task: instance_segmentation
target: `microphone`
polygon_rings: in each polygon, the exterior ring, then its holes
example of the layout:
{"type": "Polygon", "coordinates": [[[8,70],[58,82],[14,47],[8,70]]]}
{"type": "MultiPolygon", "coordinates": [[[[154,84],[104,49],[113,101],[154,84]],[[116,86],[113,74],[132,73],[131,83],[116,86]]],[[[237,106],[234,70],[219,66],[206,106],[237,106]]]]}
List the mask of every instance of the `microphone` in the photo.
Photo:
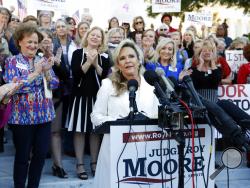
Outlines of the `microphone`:
{"type": "Polygon", "coordinates": [[[136,92],[138,88],[138,81],[134,79],[132,79],[128,81],[127,86],[129,93],[129,100],[130,104],[129,102],[130,113],[133,113],[138,111],[137,108],[136,102],[135,100],[136,96],[136,92]]]}
{"type": "Polygon", "coordinates": [[[158,113],[158,122],[160,127],[164,128],[169,127],[177,129],[180,128],[180,124],[182,115],[182,111],[179,107],[179,106],[173,103],[171,104],[165,93],[160,84],[160,78],[156,73],[156,72],[152,70],[148,70],[144,73],[144,77],[147,82],[151,85],[155,87],[155,94],[157,97],[161,106],[159,106],[158,113]]]}
{"type": "Polygon", "coordinates": [[[178,81],[177,81],[175,77],[172,76],[168,77],[168,78],[174,86],[175,92],[176,94],[177,92],[178,96],[182,96],[180,98],[185,101],[189,104],[190,104],[190,106],[192,105],[191,102],[192,104],[191,100],[192,96],[190,91],[188,90],[186,86],[182,85],[180,85],[178,81]]]}
{"type": "Polygon", "coordinates": [[[165,105],[169,105],[169,101],[160,84],[160,80],[158,76],[155,71],[151,70],[147,70],[146,72],[145,70],[144,77],[148,84],[150,84],[150,85],[155,87],[155,93],[160,103],[161,104],[165,106],[165,105]]]}
{"type": "Polygon", "coordinates": [[[189,75],[187,75],[183,77],[183,81],[191,93],[191,94],[195,101],[198,106],[204,108],[204,107],[203,103],[202,103],[200,98],[195,89],[191,78],[189,75]]]}
{"type": "Polygon", "coordinates": [[[175,92],[174,85],[170,79],[169,79],[165,76],[165,72],[162,68],[158,67],[155,69],[155,73],[156,72],[159,77],[160,75],[160,77],[164,83],[166,87],[166,92],[168,97],[170,98],[170,96],[173,96],[174,98],[178,98],[178,96],[175,92]]]}

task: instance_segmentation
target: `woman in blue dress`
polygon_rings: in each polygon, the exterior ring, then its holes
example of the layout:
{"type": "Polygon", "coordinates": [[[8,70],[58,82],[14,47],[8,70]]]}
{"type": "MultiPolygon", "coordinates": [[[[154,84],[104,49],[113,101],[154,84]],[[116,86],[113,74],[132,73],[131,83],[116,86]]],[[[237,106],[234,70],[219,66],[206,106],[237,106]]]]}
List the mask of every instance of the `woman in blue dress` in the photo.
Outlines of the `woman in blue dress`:
{"type": "Polygon", "coordinates": [[[164,38],[160,40],[157,46],[155,51],[154,62],[146,62],[145,64],[145,68],[148,70],[154,70],[158,67],[162,68],[164,70],[166,78],[171,76],[174,77],[178,80],[179,75],[182,70],[180,67],[177,67],[176,55],[176,51],[175,44],[173,40],[169,38],[164,38]]]}

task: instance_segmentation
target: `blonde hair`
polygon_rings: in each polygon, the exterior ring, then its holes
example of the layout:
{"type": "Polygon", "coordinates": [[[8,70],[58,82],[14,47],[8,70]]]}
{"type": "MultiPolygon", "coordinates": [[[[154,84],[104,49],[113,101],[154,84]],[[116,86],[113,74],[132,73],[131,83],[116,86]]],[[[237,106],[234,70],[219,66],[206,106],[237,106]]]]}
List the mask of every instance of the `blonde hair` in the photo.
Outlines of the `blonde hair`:
{"type": "Polygon", "coordinates": [[[174,44],[173,45],[173,54],[171,59],[170,60],[170,64],[172,68],[176,68],[177,61],[176,58],[176,49],[175,44],[173,40],[169,38],[162,38],[159,42],[157,46],[156,47],[155,54],[153,60],[154,58],[154,62],[159,62],[160,60],[160,52],[164,46],[170,43],[174,44]]]}
{"type": "Polygon", "coordinates": [[[89,30],[90,26],[88,22],[84,21],[78,23],[76,32],[75,43],[79,46],[81,45],[84,35],[82,38],[79,33],[80,26],[85,24],[86,25],[87,25],[89,30]]]}
{"type": "Polygon", "coordinates": [[[184,32],[183,37],[183,41],[184,39],[184,35],[186,34],[190,34],[192,38],[193,43],[195,40],[195,36],[193,31],[189,29],[188,29],[184,32]]]}
{"type": "Polygon", "coordinates": [[[236,46],[241,45],[243,45],[243,48],[246,44],[245,41],[244,41],[240,38],[239,37],[237,38],[230,44],[229,49],[232,50],[236,49],[236,46]]]}
{"type": "Polygon", "coordinates": [[[101,27],[96,26],[94,27],[93,27],[88,31],[87,32],[85,35],[85,36],[82,41],[82,48],[86,48],[88,46],[88,42],[87,40],[90,33],[95,30],[99,30],[101,32],[102,38],[101,45],[97,48],[99,49],[97,49],[99,53],[105,52],[107,50],[106,43],[105,33],[104,33],[103,29],[99,28],[101,27]]]}
{"type": "Polygon", "coordinates": [[[213,53],[216,49],[216,47],[215,42],[212,41],[208,39],[207,39],[203,41],[202,49],[208,49],[213,51],[213,53]]]}
{"type": "Polygon", "coordinates": [[[119,33],[121,36],[123,40],[125,38],[124,33],[122,29],[123,28],[112,28],[108,31],[107,36],[107,38],[109,42],[111,38],[115,33],[119,33]]]}
{"type": "Polygon", "coordinates": [[[207,39],[203,41],[203,43],[200,53],[201,53],[203,49],[211,50],[214,55],[216,55],[216,60],[216,64],[218,64],[217,59],[218,61],[218,56],[215,54],[217,54],[217,49],[215,44],[216,43],[208,39],[207,39]]]}
{"type": "Polygon", "coordinates": [[[128,47],[132,48],[135,51],[139,66],[138,73],[141,74],[144,72],[143,65],[142,67],[143,54],[139,47],[131,40],[129,39],[125,39],[118,45],[113,54],[113,58],[114,66],[112,70],[112,73],[110,78],[116,90],[116,92],[117,96],[118,96],[127,90],[127,80],[123,75],[119,69],[118,67],[119,59],[118,61],[120,53],[123,48],[128,47]]]}

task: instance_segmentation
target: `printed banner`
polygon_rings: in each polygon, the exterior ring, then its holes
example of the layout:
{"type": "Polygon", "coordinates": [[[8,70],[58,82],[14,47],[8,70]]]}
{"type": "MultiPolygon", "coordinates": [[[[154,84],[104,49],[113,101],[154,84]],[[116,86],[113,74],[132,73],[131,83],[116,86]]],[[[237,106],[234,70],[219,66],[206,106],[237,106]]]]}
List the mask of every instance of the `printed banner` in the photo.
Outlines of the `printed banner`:
{"type": "MultiPolygon", "coordinates": [[[[137,125],[132,127],[130,132],[129,129],[130,126],[111,126],[110,143],[111,155],[111,166],[110,170],[111,176],[111,183],[110,187],[131,188],[149,188],[160,188],[164,183],[164,187],[171,187],[171,181],[174,188],[177,188],[179,177],[178,173],[179,167],[178,159],[179,153],[177,143],[175,139],[176,131],[167,130],[164,132],[156,125],[137,125]]],[[[189,128],[184,131],[184,136],[186,141],[185,145],[184,168],[184,177],[185,187],[192,187],[192,151],[194,151],[194,173],[196,185],[194,186],[201,188],[206,187],[202,176],[207,180],[207,172],[210,176],[214,171],[214,147],[213,147],[211,159],[210,163],[208,163],[210,155],[211,131],[210,127],[206,124],[199,124],[195,131],[195,145],[192,149],[191,140],[191,129],[189,128]],[[208,164],[210,164],[209,169],[208,164]]],[[[207,188],[214,188],[214,182],[209,179],[207,188]]]]}
{"type": "Polygon", "coordinates": [[[180,12],[181,10],[181,0],[152,0],[152,12],[155,13],[172,12],[180,12]]]}
{"type": "Polygon", "coordinates": [[[247,61],[244,57],[243,54],[243,50],[226,50],[225,52],[226,58],[226,60],[228,64],[233,72],[237,72],[238,71],[240,66],[243,64],[247,63],[247,61]]]}
{"type": "Polygon", "coordinates": [[[185,12],[185,23],[188,25],[204,25],[208,27],[212,27],[213,16],[211,12],[185,12]]]}
{"type": "Polygon", "coordinates": [[[57,11],[61,11],[65,12],[67,8],[67,3],[68,3],[67,1],[69,0],[32,0],[31,2],[30,0],[28,4],[27,2],[27,6],[30,11],[33,9],[34,9],[34,7],[38,8],[39,6],[39,10],[44,10],[57,11]]]}
{"type": "Polygon", "coordinates": [[[235,104],[240,108],[246,112],[250,115],[250,84],[237,84],[233,85],[223,85],[219,86],[218,94],[220,99],[226,99],[231,101],[235,104]]]}

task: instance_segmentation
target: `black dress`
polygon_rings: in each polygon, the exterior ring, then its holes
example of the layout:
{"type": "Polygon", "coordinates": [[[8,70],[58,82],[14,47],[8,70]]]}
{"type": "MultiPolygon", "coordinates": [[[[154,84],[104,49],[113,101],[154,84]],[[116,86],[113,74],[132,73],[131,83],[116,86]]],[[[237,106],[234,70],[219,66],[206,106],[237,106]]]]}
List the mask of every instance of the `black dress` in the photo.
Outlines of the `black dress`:
{"type": "Polygon", "coordinates": [[[209,72],[205,72],[197,70],[197,68],[192,68],[193,71],[191,75],[192,80],[195,88],[198,93],[203,97],[208,100],[213,102],[217,102],[218,98],[218,87],[221,81],[222,76],[221,69],[219,66],[218,68],[214,70],[210,70],[209,72]]]}
{"type": "Polygon", "coordinates": [[[83,49],[79,49],[74,52],[72,58],[72,63],[71,63],[73,78],[73,87],[71,101],[70,106],[70,110],[68,126],[68,131],[81,132],[92,132],[93,128],[90,118],[90,114],[91,114],[94,103],[96,99],[96,95],[99,89],[101,84],[101,80],[107,77],[109,70],[111,67],[109,59],[108,54],[104,53],[102,54],[98,54],[98,64],[102,67],[103,71],[101,76],[98,75],[95,68],[91,65],[87,72],[85,73],[81,70],[81,65],[85,63],[87,59],[83,49]]]}

